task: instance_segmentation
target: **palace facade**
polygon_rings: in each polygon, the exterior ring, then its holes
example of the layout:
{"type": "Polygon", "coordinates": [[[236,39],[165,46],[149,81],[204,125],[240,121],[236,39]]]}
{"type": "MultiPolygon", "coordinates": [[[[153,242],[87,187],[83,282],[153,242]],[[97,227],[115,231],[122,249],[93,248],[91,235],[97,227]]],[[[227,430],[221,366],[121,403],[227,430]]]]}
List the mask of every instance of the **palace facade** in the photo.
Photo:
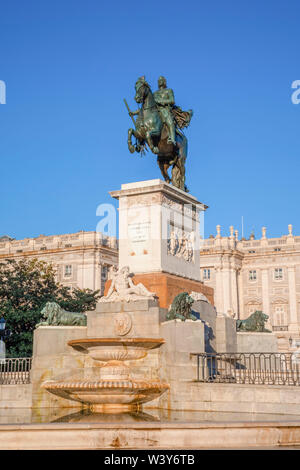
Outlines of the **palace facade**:
{"type": "Polygon", "coordinates": [[[81,231],[77,233],[70,234],[47,236],[41,235],[36,238],[28,238],[21,240],[15,240],[7,236],[0,237],[0,261],[7,259],[36,258],[53,264],[56,269],[57,275],[57,280],[66,286],[84,288],[89,288],[93,290],[100,289],[102,294],[104,291],[104,286],[107,279],[109,267],[113,265],[117,266],[118,260],[118,242],[116,238],[112,237],[105,237],[100,233],[94,231],[90,232],[81,231]]]}
{"type": "MultiPolygon", "coordinates": [[[[246,318],[256,310],[261,310],[269,316],[268,327],[278,335],[280,349],[287,350],[292,339],[300,339],[300,236],[293,236],[291,224],[287,234],[279,238],[267,238],[266,227],[262,227],[262,237],[257,240],[251,235],[249,240],[239,239],[237,231],[231,226],[229,236],[221,236],[221,227],[217,226],[216,235],[204,240],[201,245],[199,267],[203,283],[213,288],[215,304],[217,311],[242,319],[246,318]]],[[[7,236],[0,237],[0,261],[6,259],[37,258],[53,264],[57,272],[57,280],[65,285],[72,287],[99,289],[103,293],[110,266],[118,266],[118,240],[113,237],[106,237],[95,231],[89,232],[82,231],[72,234],[45,236],[15,240],[7,236]]]]}
{"type": "Polygon", "coordinates": [[[280,349],[287,350],[292,339],[299,339],[300,327],[300,236],[294,236],[292,232],[292,225],[288,225],[288,234],[283,235],[279,238],[267,238],[266,227],[262,227],[262,236],[257,241],[252,234],[249,240],[244,239],[238,240],[238,232],[231,226],[229,236],[221,236],[221,226],[217,225],[217,235],[204,240],[201,247],[200,263],[201,277],[202,281],[209,286],[214,288],[214,295],[217,311],[232,315],[236,318],[244,319],[257,310],[261,310],[269,316],[268,327],[275,332],[278,338],[278,345],[280,349]]]}

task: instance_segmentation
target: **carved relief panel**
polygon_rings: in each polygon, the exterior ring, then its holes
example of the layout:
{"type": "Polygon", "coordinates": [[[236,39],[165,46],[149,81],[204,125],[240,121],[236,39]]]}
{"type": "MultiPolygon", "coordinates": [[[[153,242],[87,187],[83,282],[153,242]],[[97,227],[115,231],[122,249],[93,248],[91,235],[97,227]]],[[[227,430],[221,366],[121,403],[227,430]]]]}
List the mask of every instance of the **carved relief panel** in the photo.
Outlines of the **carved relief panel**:
{"type": "Polygon", "coordinates": [[[195,234],[192,230],[191,232],[185,231],[180,228],[173,225],[169,224],[168,231],[168,241],[167,245],[168,255],[175,256],[183,259],[188,262],[194,262],[195,238],[195,234]]]}

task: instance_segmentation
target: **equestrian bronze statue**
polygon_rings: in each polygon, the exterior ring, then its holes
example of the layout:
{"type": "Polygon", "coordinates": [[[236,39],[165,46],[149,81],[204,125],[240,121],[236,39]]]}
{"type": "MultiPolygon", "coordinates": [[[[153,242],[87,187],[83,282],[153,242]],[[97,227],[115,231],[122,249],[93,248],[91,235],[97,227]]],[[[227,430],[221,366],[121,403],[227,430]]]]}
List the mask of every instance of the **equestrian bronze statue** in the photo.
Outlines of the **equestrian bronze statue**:
{"type": "Polygon", "coordinates": [[[172,184],[177,188],[187,191],[185,180],[185,163],[187,156],[187,139],[181,130],[189,125],[193,113],[192,110],[184,111],[179,107],[175,105],[174,93],[172,89],[167,88],[166,79],[161,76],[158,80],[158,90],[153,94],[149,85],[144,77],[139,78],[135,85],[135,101],[139,104],[141,104],[141,108],[134,112],[131,112],[127,104],[126,100],[124,100],[130,116],[132,118],[135,128],[128,129],[128,148],[131,153],[137,152],[144,154],[147,149],[147,145],[153,153],[157,155],[157,159],[160,169],[165,181],[172,184]],[[170,178],[168,172],[169,167],[172,167],[172,177],[170,178]],[[137,139],[134,145],[132,142],[132,135],[137,139]],[[136,122],[133,116],[137,116],[136,122]]]}

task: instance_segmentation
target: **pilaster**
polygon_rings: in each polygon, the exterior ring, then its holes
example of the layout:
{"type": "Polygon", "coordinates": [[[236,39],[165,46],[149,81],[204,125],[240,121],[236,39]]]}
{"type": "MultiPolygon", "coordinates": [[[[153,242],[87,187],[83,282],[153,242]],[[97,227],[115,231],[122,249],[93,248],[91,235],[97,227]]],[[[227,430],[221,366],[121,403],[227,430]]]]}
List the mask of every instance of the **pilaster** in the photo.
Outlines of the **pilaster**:
{"type": "Polygon", "coordinates": [[[290,317],[289,327],[289,331],[299,331],[298,319],[297,312],[297,305],[296,288],[295,267],[296,266],[291,266],[287,268],[288,274],[289,295],[290,317]]]}
{"type": "Polygon", "coordinates": [[[262,269],[261,273],[262,285],[262,295],[263,313],[264,313],[269,316],[269,318],[267,324],[269,327],[269,329],[271,324],[270,319],[270,310],[269,289],[269,270],[267,269],[262,269]]]}

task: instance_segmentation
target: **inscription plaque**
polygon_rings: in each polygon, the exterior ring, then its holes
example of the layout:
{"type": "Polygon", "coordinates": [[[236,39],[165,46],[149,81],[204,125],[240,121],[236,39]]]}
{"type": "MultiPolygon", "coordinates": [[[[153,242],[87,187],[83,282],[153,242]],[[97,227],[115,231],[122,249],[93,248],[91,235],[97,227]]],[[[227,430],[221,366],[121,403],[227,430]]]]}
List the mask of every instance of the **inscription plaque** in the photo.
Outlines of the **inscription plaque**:
{"type": "Polygon", "coordinates": [[[141,222],[139,223],[133,223],[128,225],[128,236],[130,243],[130,254],[139,255],[147,254],[148,250],[148,243],[147,243],[150,238],[150,222],[141,222]]]}

